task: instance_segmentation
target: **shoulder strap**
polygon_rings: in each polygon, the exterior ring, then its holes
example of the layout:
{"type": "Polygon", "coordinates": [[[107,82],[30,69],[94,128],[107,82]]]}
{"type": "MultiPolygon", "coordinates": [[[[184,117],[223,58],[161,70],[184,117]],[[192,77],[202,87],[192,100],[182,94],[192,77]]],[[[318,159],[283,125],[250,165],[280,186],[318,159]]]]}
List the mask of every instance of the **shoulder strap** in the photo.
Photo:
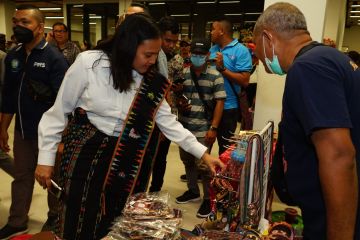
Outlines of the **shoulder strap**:
{"type": "Polygon", "coordinates": [[[310,50],[315,47],[320,46],[324,46],[324,44],[314,41],[309,44],[301,48],[295,57],[295,59],[299,57],[305,53],[306,52],[310,50]]]}
{"type": "Polygon", "coordinates": [[[197,91],[202,102],[204,106],[204,109],[205,117],[208,119],[209,110],[207,106],[207,104],[205,100],[205,97],[199,86],[197,77],[194,71],[190,68],[190,74],[193,81],[195,85],[197,91]]]}

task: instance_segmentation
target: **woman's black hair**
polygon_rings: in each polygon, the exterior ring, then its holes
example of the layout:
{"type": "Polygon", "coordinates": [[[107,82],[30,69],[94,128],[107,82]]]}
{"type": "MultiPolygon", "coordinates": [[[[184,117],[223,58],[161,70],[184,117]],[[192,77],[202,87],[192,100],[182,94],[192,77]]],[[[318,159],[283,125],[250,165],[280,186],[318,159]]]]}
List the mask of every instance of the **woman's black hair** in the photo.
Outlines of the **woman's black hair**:
{"type": "Polygon", "coordinates": [[[108,56],[110,63],[111,73],[113,80],[113,86],[121,92],[128,90],[133,81],[132,76],[133,62],[135,58],[138,46],[143,43],[143,41],[151,39],[157,39],[161,37],[160,32],[152,18],[142,13],[137,13],[127,16],[125,19],[118,27],[113,37],[107,40],[102,41],[95,49],[101,50],[108,56]]]}

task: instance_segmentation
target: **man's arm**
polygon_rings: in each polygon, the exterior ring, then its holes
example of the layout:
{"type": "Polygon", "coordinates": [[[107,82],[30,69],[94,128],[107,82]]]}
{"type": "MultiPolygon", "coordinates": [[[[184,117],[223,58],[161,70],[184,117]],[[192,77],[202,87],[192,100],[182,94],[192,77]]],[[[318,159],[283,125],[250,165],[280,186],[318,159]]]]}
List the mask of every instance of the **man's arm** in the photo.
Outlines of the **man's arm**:
{"type": "Polygon", "coordinates": [[[8,152],[9,152],[10,148],[8,144],[8,140],[9,138],[8,133],[7,131],[12,119],[14,114],[5,113],[1,113],[0,133],[0,147],[3,151],[8,152]]]}
{"type": "Polygon", "coordinates": [[[211,125],[212,129],[211,127],[206,134],[205,138],[208,144],[212,144],[215,142],[217,134],[217,131],[216,131],[220,123],[222,116],[224,105],[225,99],[216,99],[216,102],[213,114],[213,117],[211,125]]]}
{"type": "Polygon", "coordinates": [[[233,72],[228,69],[225,69],[225,70],[221,72],[223,76],[232,82],[241,86],[242,87],[247,87],[249,83],[250,77],[250,73],[248,72],[233,72]]]}
{"type": "Polygon", "coordinates": [[[315,146],[319,162],[319,175],[326,207],[327,229],[327,239],[333,239],[352,240],[354,237],[354,229],[356,217],[358,198],[358,187],[355,154],[355,150],[350,135],[349,129],[341,128],[334,128],[330,129],[323,129],[315,131],[310,138],[315,146]]]}
{"type": "Polygon", "coordinates": [[[250,72],[245,72],[247,71],[241,72],[233,72],[228,69],[224,67],[223,55],[221,52],[217,52],[216,55],[215,61],[216,67],[218,70],[222,75],[233,83],[240,85],[242,87],[247,87],[249,83],[250,77],[250,72]]]}

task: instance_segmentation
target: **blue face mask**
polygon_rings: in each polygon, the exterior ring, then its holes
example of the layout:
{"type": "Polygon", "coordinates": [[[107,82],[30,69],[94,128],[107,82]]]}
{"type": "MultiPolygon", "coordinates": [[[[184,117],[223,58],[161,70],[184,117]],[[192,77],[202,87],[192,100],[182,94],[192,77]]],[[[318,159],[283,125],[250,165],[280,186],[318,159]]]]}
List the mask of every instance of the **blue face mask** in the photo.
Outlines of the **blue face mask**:
{"type": "Polygon", "coordinates": [[[267,67],[272,73],[280,75],[284,75],[285,73],[281,68],[277,55],[275,55],[274,50],[274,45],[272,45],[272,49],[273,55],[272,60],[271,62],[269,58],[267,58],[265,50],[264,39],[264,35],[263,38],[263,47],[265,59],[265,62],[267,67]]]}
{"type": "Polygon", "coordinates": [[[206,62],[207,55],[201,55],[195,54],[191,54],[191,58],[190,59],[194,67],[202,67],[206,62]]]}

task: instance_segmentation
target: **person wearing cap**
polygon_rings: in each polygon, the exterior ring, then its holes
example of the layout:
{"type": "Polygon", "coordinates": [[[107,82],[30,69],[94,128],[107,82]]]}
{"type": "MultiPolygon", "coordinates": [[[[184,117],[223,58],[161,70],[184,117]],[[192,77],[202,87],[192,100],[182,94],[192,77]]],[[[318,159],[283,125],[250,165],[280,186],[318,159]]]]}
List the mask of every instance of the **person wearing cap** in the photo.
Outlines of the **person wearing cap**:
{"type": "Polygon", "coordinates": [[[184,63],[183,62],[184,67],[186,67],[190,66],[191,62],[190,59],[191,54],[190,51],[190,42],[189,42],[185,40],[181,40],[179,46],[180,44],[180,55],[183,59],[184,63]]]}
{"type": "MultiPolygon", "coordinates": [[[[214,68],[208,67],[207,62],[209,54],[210,43],[204,39],[194,39],[191,44],[191,59],[192,65],[184,69],[183,96],[189,101],[182,106],[177,106],[181,109],[187,109],[187,111],[179,111],[179,120],[183,125],[187,129],[197,137],[197,140],[207,146],[210,152],[212,145],[215,141],[217,136],[217,129],[219,126],[222,115],[226,93],[224,89],[224,81],[222,75],[214,68]]],[[[211,176],[209,169],[205,166],[203,162],[186,152],[180,148],[180,157],[185,166],[186,176],[188,180],[187,184],[188,190],[182,195],[176,198],[176,202],[179,204],[200,200],[200,192],[197,182],[198,172],[200,172],[202,178],[204,197],[196,216],[205,218],[210,214],[211,210],[209,192],[211,176]]]]}
{"type": "Polygon", "coordinates": [[[219,155],[226,150],[226,146],[230,145],[229,140],[236,129],[238,116],[241,114],[239,103],[239,95],[241,88],[245,87],[249,84],[250,74],[252,67],[252,59],[249,50],[236,39],[232,38],[233,30],[232,31],[233,25],[226,17],[221,17],[213,21],[211,33],[211,40],[214,44],[210,50],[210,58],[214,61],[216,68],[222,75],[224,79],[225,89],[227,96],[224,106],[223,116],[219,126],[217,139],[219,146],[219,155]]]}

